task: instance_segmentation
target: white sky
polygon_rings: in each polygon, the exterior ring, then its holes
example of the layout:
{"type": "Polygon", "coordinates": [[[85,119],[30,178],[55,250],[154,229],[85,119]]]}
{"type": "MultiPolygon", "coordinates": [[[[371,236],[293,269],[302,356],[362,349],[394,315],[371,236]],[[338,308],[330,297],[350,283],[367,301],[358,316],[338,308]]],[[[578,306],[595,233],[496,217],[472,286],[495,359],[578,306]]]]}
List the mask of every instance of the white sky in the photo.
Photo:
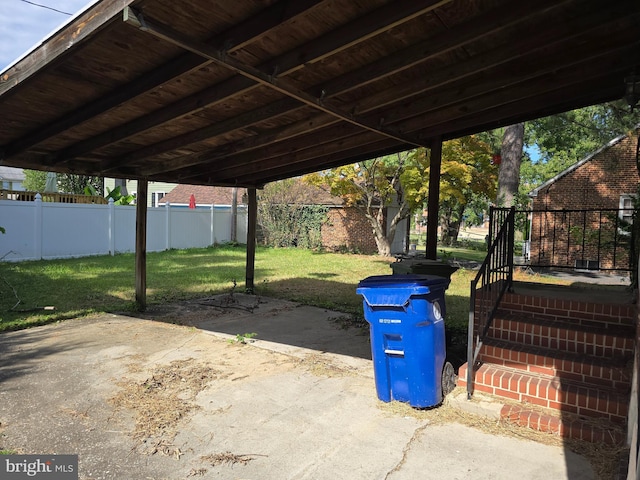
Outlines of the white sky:
{"type": "Polygon", "coordinates": [[[30,4],[22,0],[0,0],[0,72],[16,60],[51,33],[69,20],[71,16],[31,4],[35,3],[73,14],[77,13],[90,4],[95,3],[95,0],[29,0],[30,4]]]}

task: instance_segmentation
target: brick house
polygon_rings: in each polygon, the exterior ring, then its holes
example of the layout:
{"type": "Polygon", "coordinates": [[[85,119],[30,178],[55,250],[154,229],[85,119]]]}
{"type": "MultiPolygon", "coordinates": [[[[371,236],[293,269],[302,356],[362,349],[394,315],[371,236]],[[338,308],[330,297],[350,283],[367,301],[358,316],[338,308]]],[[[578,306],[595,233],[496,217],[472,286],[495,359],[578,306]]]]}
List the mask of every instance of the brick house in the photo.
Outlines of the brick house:
{"type": "Polygon", "coordinates": [[[551,266],[561,264],[583,269],[616,269],[619,265],[628,264],[628,249],[616,247],[616,251],[602,247],[620,241],[624,244],[626,238],[621,226],[632,219],[633,198],[637,192],[640,179],[636,164],[638,153],[638,126],[633,133],[615,138],[607,144],[557,175],[531,192],[533,214],[530,223],[530,263],[535,266],[551,266]],[[596,238],[598,247],[594,247],[596,238]]]}
{"type": "MultiPolygon", "coordinates": [[[[307,184],[301,181],[297,181],[292,188],[292,195],[298,203],[313,205],[321,205],[328,208],[327,221],[322,227],[321,232],[322,244],[324,248],[334,251],[353,251],[365,254],[373,254],[378,252],[371,226],[363,214],[357,208],[345,206],[342,198],[333,196],[321,189],[307,184]]],[[[190,195],[195,195],[196,205],[231,205],[232,189],[227,187],[215,187],[180,184],[159,201],[159,205],[163,206],[167,202],[175,206],[188,206],[190,195]]],[[[409,221],[405,219],[398,226],[395,239],[391,249],[391,254],[400,253],[406,251],[409,221]]],[[[245,188],[238,188],[238,204],[244,204],[245,188]]],[[[396,213],[397,207],[390,206],[385,211],[387,217],[396,213]]]]}

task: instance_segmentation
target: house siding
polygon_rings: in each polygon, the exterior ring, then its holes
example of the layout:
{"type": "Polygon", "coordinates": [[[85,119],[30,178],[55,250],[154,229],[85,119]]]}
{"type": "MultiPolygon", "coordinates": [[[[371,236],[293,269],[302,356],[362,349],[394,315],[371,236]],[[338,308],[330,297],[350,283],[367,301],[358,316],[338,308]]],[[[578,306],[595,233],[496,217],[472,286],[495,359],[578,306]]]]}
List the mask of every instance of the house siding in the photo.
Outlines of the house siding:
{"type": "MultiPolygon", "coordinates": [[[[638,139],[637,134],[625,138],[595,155],[590,159],[539,190],[533,200],[532,207],[534,211],[547,210],[618,209],[621,195],[635,194],[638,188],[639,178],[636,163],[636,151],[638,139]]],[[[554,247],[550,242],[553,237],[556,245],[561,245],[569,241],[569,232],[573,229],[586,227],[585,232],[604,232],[607,228],[615,232],[615,220],[608,216],[575,214],[550,212],[534,214],[531,225],[531,264],[543,266],[555,263],[552,258],[554,247]]],[[[598,252],[587,249],[583,252],[576,250],[563,253],[565,258],[557,260],[571,265],[577,259],[597,259],[598,252]]],[[[601,268],[614,268],[613,259],[601,253],[599,259],[601,268]]],[[[626,252],[617,252],[616,264],[627,262],[626,252]]]]}

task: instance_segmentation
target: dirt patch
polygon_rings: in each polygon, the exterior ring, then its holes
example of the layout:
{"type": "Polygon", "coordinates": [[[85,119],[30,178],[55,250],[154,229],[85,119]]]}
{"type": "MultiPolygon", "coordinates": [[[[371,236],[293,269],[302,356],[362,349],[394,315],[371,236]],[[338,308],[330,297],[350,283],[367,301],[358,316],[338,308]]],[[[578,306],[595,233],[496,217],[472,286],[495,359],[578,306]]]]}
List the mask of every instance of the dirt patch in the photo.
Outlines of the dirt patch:
{"type": "Polygon", "coordinates": [[[176,429],[178,422],[195,409],[199,408],[194,401],[196,396],[211,382],[222,377],[220,372],[213,369],[210,365],[196,363],[193,359],[172,361],[169,365],[159,365],[152,370],[151,376],[140,382],[126,379],[118,383],[120,390],[110,401],[117,409],[126,409],[135,413],[135,424],[132,436],[137,442],[137,448],[144,454],[154,454],[158,453],[179,458],[182,453],[178,447],[172,443],[177,433],[176,429]]]}

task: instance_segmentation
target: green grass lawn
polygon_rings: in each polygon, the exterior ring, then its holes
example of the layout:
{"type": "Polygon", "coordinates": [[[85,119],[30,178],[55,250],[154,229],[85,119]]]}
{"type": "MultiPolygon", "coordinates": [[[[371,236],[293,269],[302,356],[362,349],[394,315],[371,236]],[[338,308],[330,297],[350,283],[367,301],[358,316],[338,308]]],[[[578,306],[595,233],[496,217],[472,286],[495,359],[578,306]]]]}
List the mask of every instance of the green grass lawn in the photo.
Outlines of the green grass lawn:
{"type": "MultiPolygon", "coordinates": [[[[96,312],[118,312],[134,310],[135,258],[131,253],[121,255],[32,262],[0,263],[0,331],[27,327],[86,315],[96,312]],[[53,311],[41,309],[48,306],[55,307],[53,311]]],[[[358,282],[367,276],[392,273],[389,264],[394,260],[373,256],[327,253],[298,249],[282,249],[258,248],[256,256],[255,294],[276,297],[362,316],[362,299],[355,292],[358,282]]],[[[232,291],[236,282],[236,292],[244,289],[245,267],[245,250],[243,246],[221,246],[203,249],[177,250],[147,254],[147,300],[149,305],[167,303],[232,291]]],[[[468,316],[469,283],[473,272],[460,270],[453,275],[451,286],[447,292],[447,323],[465,329],[468,316]]]]}

